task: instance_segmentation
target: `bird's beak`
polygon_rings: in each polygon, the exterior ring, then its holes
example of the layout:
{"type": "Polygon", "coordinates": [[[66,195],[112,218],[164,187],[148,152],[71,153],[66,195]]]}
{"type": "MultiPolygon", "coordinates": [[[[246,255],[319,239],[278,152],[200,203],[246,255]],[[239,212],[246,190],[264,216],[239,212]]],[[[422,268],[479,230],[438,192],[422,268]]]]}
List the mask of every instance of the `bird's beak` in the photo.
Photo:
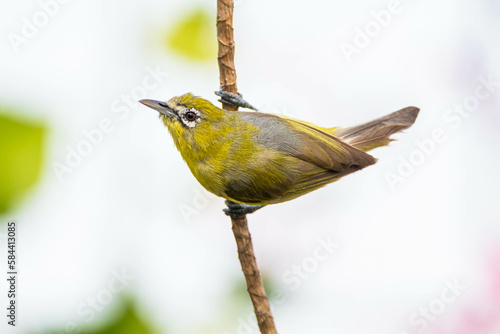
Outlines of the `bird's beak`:
{"type": "Polygon", "coordinates": [[[172,109],[166,105],[166,103],[159,101],[147,99],[144,99],[139,101],[141,103],[157,111],[161,114],[172,118],[178,118],[178,116],[173,109],[172,109]]]}

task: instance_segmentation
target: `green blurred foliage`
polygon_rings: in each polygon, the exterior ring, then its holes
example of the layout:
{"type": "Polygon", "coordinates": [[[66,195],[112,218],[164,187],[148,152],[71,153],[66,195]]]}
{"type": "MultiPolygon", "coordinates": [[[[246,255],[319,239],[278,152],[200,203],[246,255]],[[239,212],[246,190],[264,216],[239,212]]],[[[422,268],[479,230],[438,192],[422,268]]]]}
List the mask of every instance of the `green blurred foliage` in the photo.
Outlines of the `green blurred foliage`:
{"type": "MultiPolygon", "coordinates": [[[[241,277],[234,281],[232,285],[228,288],[228,300],[229,304],[234,311],[239,312],[245,312],[252,309],[251,299],[248,293],[245,279],[243,273],[241,273],[241,277]]],[[[264,287],[267,288],[267,286],[264,287]]]]}
{"type": "Polygon", "coordinates": [[[125,303],[125,308],[123,313],[120,317],[103,328],[96,331],[83,331],[84,334],[146,334],[157,333],[139,319],[134,310],[132,303],[129,301],[125,303]]]}
{"type": "Polygon", "coordinates": [[[167,45],[171,50],[180,55],[191,60],[198,61],[216,60],[217,52],[216,30],[215,24],[216,20],[215,15],[211,15],[206,9],[201,8],[197,8],[183,16],[174,25],[173,29],[168,32],[167,41],[167,45]]]}
{"type": "Polygon", "coordinates": [[[42,167],[44,151],[44,142],[47,130],[43,125],[7,116],[14,112],[0,107],[0,214],[10,211],[20,197],[32,186],[38,181],[42,167]]]}
{"type": "Polygon", "coordinates": [[[81,328],[77,327],[77,328],[72,327],[70,329],[49,331],[43,333],[52,334],[67,334],[71,333],[88,334],[155,334],[159,333],[137,316],[132,298],[128,296],[122,296],[120,303],[117,308],[119,310],[112,310],[110,320],[106,321],[102,326],[95,323],[91,323],[81,328]]]}

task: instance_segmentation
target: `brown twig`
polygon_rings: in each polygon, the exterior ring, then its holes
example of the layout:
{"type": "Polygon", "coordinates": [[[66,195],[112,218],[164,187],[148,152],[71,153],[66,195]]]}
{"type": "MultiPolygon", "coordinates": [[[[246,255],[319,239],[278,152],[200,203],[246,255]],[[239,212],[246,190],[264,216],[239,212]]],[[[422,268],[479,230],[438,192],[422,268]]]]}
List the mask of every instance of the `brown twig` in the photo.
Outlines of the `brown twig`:
{"type": "Polygon", "coordinates": [[[247,290],[252,301],[259,328],[262,334],[277,334],[273,317],[270,309],[270,305],[264,288],[263,283],[255,257],[250,233],[248,228],[247,219],[244,217],[232,218],[232,228],[238,248],[238,255],[247,285],[247,290]]]}
{"type": "MultiPolygon", "coordinates": [[[[238,251],[238,257],[246,280],[247,290],[250,296],[254,309],[260,331],[263,334],[277,334],[268,299],[263,284],[254,253],[251,237],[248,227],[246,216],[239,217],[231,217],[232,227],[236,242],[238,251]]],[[[217,0],[217,19],[218,55],[218,61],[220,76],[220,86],[222,90],[236,94],[238,93],[236,82],[236,72],[234,64],[234,55],[235,47],[233,33],[233,14],[234,4],[233,0],[217,0]]],[[[223,103],[223,108],[227,110],[237,110],[237,107],[223,103]]]]}
{"type": "MultiPolygon", "coordinates": [[[[234,62],[234,58],[235,48],[232,22],[233,24],[233,14],[234,4],[233,0],[217,0],[217,27],[218,49],[218,59],[220,83],[221,90],[223,90],[234,94],[238,94],[236,82],[236,72],[234,62]]],[[[223,108],[227,110],[237,110],[237,107],[229,104],[223,104],[223,108]]]]}

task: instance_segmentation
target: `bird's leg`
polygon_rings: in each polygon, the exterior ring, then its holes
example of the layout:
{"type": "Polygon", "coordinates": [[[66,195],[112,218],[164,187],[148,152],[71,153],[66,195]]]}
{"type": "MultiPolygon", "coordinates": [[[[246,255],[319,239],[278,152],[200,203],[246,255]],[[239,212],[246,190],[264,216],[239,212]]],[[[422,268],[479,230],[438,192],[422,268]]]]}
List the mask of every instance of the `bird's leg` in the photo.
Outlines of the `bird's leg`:
{"type": "Polygon", "coordinates": [[[243,99],[241,94],[235,94],[225,91],[221,89],[221,90],[213,92],[220,97],[222,98],[218,100],[218,101],[222,103],[229,104],[238,107],[246,108],[254,110],[258,110],[254,107],[245,100],[243,99]]]}
{"type": "Polygon", "coordinates": [[[225,204],[229,207],[222,210],[229,216],[235,218],[241,217],[254,212],[263,207],[265,206],[263,205],[250,205],[237,203],[227,200],[226,199],[225,204]]]}

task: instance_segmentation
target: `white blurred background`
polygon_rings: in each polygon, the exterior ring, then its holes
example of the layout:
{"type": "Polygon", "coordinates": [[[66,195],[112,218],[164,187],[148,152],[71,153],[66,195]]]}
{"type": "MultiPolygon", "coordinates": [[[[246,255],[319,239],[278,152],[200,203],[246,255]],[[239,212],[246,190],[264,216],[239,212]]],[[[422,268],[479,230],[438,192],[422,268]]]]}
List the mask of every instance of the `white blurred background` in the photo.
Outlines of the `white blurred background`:
{"type": "MultiPolygon", "coordinates": [[[[267,207],[248,217],[255,249],[271,300],[279,333],[380,334],[491,334],[500,332],[500,227],[499,201],[500,97],[500,5],[493,0],[471,1],[288,1],[238,0],[234,20],[238,88],[245,98],[263,111],[288,115],[323,126],[354,125],[413,104],[422,109],[416,123],[388,147],[370,152],[380,160],[376,165],[291,202],[267,207]]],[[[155,112],[136,102],[143,98],[166,100],[189,91],[215,102],[218,85],[215,30],[216,1],[85,1],[29,0],[0,4],[0,104],[9,106],[7,116],[41,123],[47,129],[42,170],[38,181],[8,210],[0,214],[3,254],[7,220],[17,220],[19,269],[17,326],[13,330],[3,315],[0,333],[258,333],[236,253],[229,219],[222,214],[223,200],[207,193],[192,176],[155,112]],[[118,330],[111,324],[122,322],[129,303],[138,325],[118,330]]],[[[7,283],[1,279],[0,293],[6,297],[7,283]]],[[[8,157],[0,156],[0,164],[8,163],[8,157]]]]}

